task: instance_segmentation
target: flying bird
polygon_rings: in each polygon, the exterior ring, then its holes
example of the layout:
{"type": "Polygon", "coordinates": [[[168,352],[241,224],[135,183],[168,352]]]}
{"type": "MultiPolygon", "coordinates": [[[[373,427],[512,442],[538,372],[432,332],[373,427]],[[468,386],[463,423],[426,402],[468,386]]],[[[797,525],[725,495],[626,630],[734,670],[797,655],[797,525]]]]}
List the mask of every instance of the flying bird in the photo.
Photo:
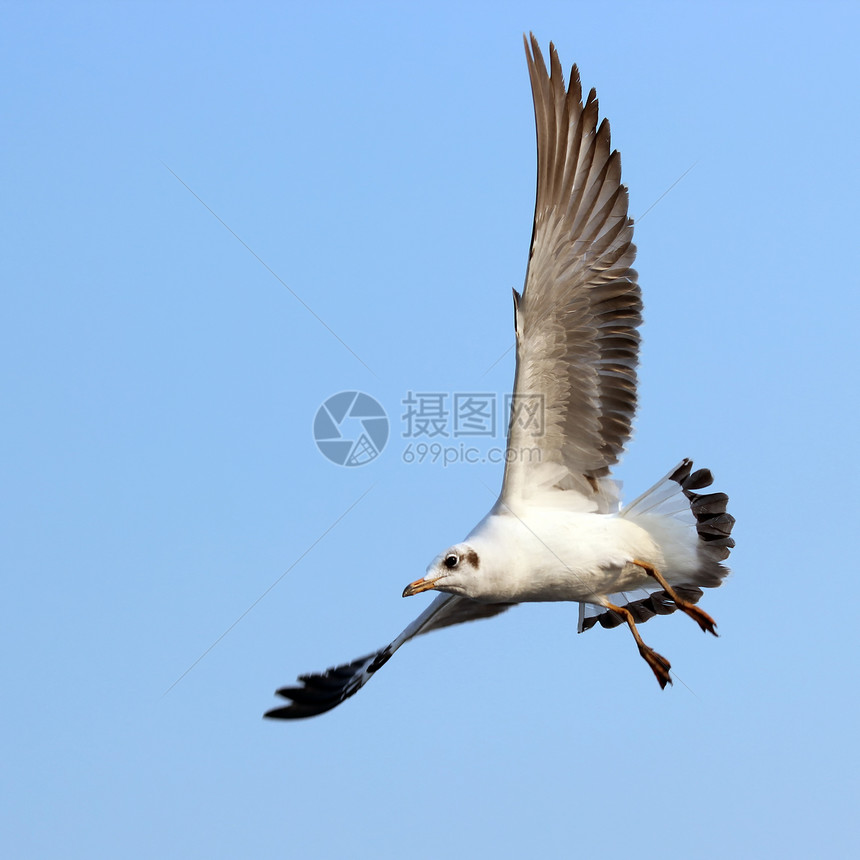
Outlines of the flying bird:
{"type": "Polygon", "coordinates": [[[494,506],[463,541],[449,547],[432,561],[423,577],[405,586],[404,597],[432,590],[440,594],[394,641],[377,651],[321,673],[301,675],[296,685],[279,689],[276,694],[289,702],[264,714],[275,719],[307,718],[330,710],[360,690],[403,644],[416,636],[451,625],[494,616],[521,602],[568,601],[579,602],[579,630],[627,625],[641,654],[663,688],[671,682],[669,661],[644,643],[636,624],[679,610],[694,620],[702,630],[717,635],[713,618],[697,605],[704,588],[719,586],[729,571],[723,564],[734,544],[731,533],[734,522],[724,493],[699,492],[712,484],[712,474],[685,459],[649,490],[622,508],[619,485],[609,476],[630,436],[637,399],[637,370],[642,305],[634,262],[633,228],[618,152],[611,149],[609,122],[599,121],[595,89],[583,100],[578,68],[573,66],[567,88],[555,47],[551,43],[549,72],[535,36],[524,38],[535,111],[538,167],[535,213],[525,285],[521,295],[514,290],[516,370],[502,490],[494,506]]]}

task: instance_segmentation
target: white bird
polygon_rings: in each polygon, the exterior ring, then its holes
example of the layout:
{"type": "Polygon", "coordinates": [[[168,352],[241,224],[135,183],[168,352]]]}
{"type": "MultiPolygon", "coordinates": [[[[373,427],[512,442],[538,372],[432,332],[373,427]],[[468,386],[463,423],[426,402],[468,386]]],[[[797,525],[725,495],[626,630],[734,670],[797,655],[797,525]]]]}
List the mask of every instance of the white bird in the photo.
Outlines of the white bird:
{"type": "Polygon", "coordinates": [[[662,688],[671,683],[669,662],[643,642],[635,623],[679,610],[693,618],[703,630],[716,634],[714,620],[696,605],[704,587],[718,587],[729,571],[722,564],[734,544],[725,493],[696,493],[713,482],[709,470],[694,471],[687,458],[652,488],[622,509],[617,484],[608,476],[629,437],[635,409],[641,302],[634,262],[633,227],[617,151],[611,151],[609,123],[604,119],[598,126],[598,103],[593,88],[583,104],[579,73],[574,65],[567,89],[556,50],[550,43],[550,74],[533,34],[525,43],[536,117],[538,176],[531,249],[523,294],[514,293],[517,360],[503,487],[496,504],[465,539],[436,556],[424,576],[405,587],[403,597],[431,590],[442,592],[393,642],[376,652],[322,673],[299,676],[299,685],[276,691],[291,704],[270,710],[265,716],[290,720],[326,712],[357,692],[402,645],[419,634],[462,622],[493,616],[520,602],[579,601],[579,629],[627,624],[662,688]]]}

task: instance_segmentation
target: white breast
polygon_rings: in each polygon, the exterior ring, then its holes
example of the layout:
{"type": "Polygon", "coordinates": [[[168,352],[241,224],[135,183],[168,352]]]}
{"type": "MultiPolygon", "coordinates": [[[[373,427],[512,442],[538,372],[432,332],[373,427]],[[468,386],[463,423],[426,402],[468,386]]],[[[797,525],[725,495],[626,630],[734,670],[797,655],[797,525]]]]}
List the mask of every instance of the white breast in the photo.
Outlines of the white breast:
{"type": "Polygon", "coordinates": [[[542,601],[590,601],[601,595],[639,586],[648,580],[642,569],[629,563],[635,558],[662,568],[664,559],[658,544],[647,531],[636,523],[613,515],[575,513],[545,508],[532,508],[523,517],[506,514],[490,514],[466,539],[477,550],[481,559],[480,594],[473,595],[483,600],[542,601]]]}

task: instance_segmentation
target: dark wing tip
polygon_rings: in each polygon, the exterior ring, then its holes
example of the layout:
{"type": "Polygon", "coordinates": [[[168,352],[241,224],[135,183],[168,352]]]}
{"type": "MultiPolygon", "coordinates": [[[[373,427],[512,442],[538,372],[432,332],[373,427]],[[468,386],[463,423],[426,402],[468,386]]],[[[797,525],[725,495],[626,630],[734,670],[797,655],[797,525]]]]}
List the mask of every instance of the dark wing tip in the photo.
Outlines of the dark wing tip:
{"type": "Polygon", "coordinates": [[[299,719],[318,715],[327,711],[336,706],[340,702],[335,702],[324,707],[319,706],[313,707],[301,705],[295,703],[291,705],[278,708],[272,709],[264,713],[264,718],[284,720],[291,719],[299,719]]]}
{"type": "Polygon", "coordinates": [[[300,675],[298,680],[302,685],[280,688],[275,693],[291,702],[289,705],[269,710],[264,714],[264,718],[277,719],[299,719],[318,715],[332,709],[351,696],[362,686],[363,682],[360,677],[365,669],[373,661],[370,671],[375,671],[381,655],[387,650],[362,657],[347,664],[329,668],[325,672],[300,675]]]}
{"type": "Polygon", "coordinates": [[[533,32],[530,32],[528,37],[524,36],[524,44],[528,63],[530,67],[543,70],[546,75],[546,68],[542,53],[537,39],[533,32]]]}

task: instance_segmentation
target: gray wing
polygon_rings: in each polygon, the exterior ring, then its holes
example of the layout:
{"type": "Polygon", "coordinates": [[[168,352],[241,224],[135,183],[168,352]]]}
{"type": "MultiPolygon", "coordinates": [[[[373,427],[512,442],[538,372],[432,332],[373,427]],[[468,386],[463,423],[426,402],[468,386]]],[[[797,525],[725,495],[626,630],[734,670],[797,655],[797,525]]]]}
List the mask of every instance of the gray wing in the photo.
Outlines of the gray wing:
{"type": "Polygon", "coordinates": [[[265,717],[277,719],[296,719],[314,716],[332,709],[361,689],[401,646],[414,637],[448,626],[497,615],[515,604],[507,603],[482,603],[463,597],[441,593],[419,617],[414,620],[393,642],[373,653],[322,672],[302,675],[298,677],[299,686],[280,688],[275,694],[289,701],[289,705],[275,708],[265,713],[265,717]]]}
{"type": "Polygon", "coordinates": [[[619,152],[611,151],[609,123],[604,119],[598,126],[598,103],[593,89],[583,104],[579,72],[574,65],[567,90],[556,49],[550,44],[551,76],[548,72],[534,35],[525,44],[536,116],[538,163],[536,202],[529,263],[522,297],[515,293],[517,364],[502,501],[510,505],[548,490],[570,490],[585,498],[580,502],[586,509],[609,510],[618,502],[614,484],[606,478],[629,437],[636,404],[637,366],[642,303],[634,269],[633,221],[628,217],[628,193],[622,184],[619,152]]]}

